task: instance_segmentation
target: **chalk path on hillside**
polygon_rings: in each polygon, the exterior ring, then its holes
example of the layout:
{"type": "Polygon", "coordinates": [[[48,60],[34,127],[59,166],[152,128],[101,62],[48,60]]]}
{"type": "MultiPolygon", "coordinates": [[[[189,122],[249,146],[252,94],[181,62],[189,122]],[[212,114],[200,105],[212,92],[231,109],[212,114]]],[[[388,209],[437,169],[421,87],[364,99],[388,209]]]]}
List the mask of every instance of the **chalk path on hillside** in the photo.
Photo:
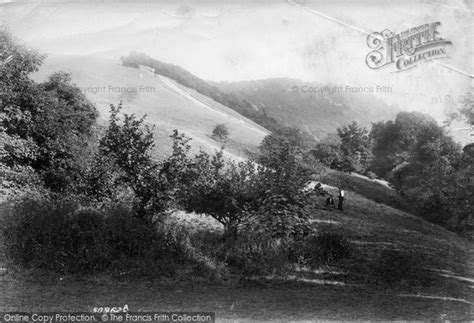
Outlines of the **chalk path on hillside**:
{"type": "Polygon", "coordinates": [[[262,130],[257,127],[251,125],[243,119],[238,118],[213,108],[192,95],[185,90],[181,88],[171,80],[168,78],[158,74],[160,81],[171,90],[176,93],[182,96],[188,100],[202,107],[222,116],[228,119],[235,121],[244,126],[248,128],[266,135],[269,133],[262,130]]]}

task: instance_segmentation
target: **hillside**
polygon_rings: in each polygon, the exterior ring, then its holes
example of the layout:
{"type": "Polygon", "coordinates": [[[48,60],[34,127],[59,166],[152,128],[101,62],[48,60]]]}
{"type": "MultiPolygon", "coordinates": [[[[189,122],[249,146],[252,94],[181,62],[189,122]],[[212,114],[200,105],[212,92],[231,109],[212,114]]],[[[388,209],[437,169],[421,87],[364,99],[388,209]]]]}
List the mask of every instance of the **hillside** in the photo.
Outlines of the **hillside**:
{"type": "MultiPolygon", "coordinates": [[[[389,192],[380,189],[379,184],[358,177],[357,184],[347,191],[347,199],[344,212],[324,208],[324,197],[315,197],[311,206],[313,211],[312,222],[314,226],[335,230],[345,230],[354,252],[351,261],[341,266],[325,266],[311,270],[303,267],[287,276],[271,276],[251,282],[236,284],[202,284],[195,280],[183,278],[179,285],[172,285],[168,280],[144,281],[111,280],[108,276],[78,277],[48,275],[36,278],[12,273],[0,275],[0,310],[51,311],[60,308],[65,311],[89,311],[95,306],[106,304],[128,305],[133,310],[152,311],[158,308],[163,311],[190,310],[214,311],[218,320],[312,320],[317,319],[338,320],[371,319],[375,320],[468,319],[472,314],[473,263],[472,244],[453,233],[410,214],[382,204],[391,199],[389,192]],[[375,284],[375,279],[366,268],[374,265],[384,251],[409,251],[423,257],[418,264],[431,274],[429,284],[413,286],[401,283],[389,289],[375,284]],[[380,192],[380,203],[372,201],[356,192],[362,183],[370,190],[380,192]]],[[[177,221],[197,234],[223,229],[216,221],[207,216],[177,212],[173,216],[177,221]]],[[[335,195],[337,188],[326,184],[325,188],[335,195]]]]}
{"type": "Polygon", "coordinates": [[[121,58],[125,66],[137,67],[141,65],[147,66],[157,74],[164,75],[217,101],[245,116],[272,131],[288,126],[298,128],[313,135],[317,140],[330,133],[334,133],[336,128],[352,121],[356,121],[365,126],[370,126],[372,122],[391,119],[399,112],[397,108],[388,105],[371,93],[375,91],[388,91],[387,89],[370,86],[364,89],[320,83],[305,83],[299,80],[281,78],[229,83],[225,82],[214,83],[203,80],[179,66],[159,61],[145,54],[133,52],[128,56],[121,58]],[[318,93],[310,92],[315,90],[322,91],[318,93]]]}
{"type": "MultiPolygon", "coordinates": [[[[48,272],[35,271],[34,265],[18,272],[5,258],[12,253],[0,251],[0,310],[51,311],[61,305],[62,310],[89,311],[95,306],[128,304],[133,311],[172,310],[203,310],[216,312],[219,319],[280,319],[285,321],[319,319],[464,319],[472,317],[473,261],[473,244],[454,233],[411,214],[410,208],[385,181],[376,182],[362,176],[329,170],[317,179],[330,194],[337,195],[339,185],[346,190],[344,211],[325,206],[325,196],[294,194],[294,204],[278,193],[291,188],[287,181],[279,192],[271,191],[277,182],[258,177],[269,194],[267,202],[258,198],[257,204],[282,200],[294,209],[283,210],[280,218],[276,209],[254,208],[227,211],[226,205],[216,203],[213,209],[186,207],[186,201],[159,210],[162,219],[154,230],[152,221],[137,223],[132,212],[126,214],[122,227],[139,229],[132,232],[117,229],[109,219],[119,220],[112,214],[95,212],[88,216],[93,222],[85,229],[74,225],[73,219],[82,219],[79,206],[59,212],[58,230],[47,222],[56,219],[47,211],[55,205],[46,199],[45,209],[26,204],[24,210],[11,203],[0,204],[0,228],[8,228],[0,240],[26,236],[23,231],[9,231],[9,221],[32,213],[32,218],[44,219],[45,227],[21,220],[32,228],[33,237],[18,247],[40,245],[23,258],[27,262],[41,252],[44,244],[54,246],[46,270],[53,263],[60,270],[48,272]],[[286,227],[285,221],[297,212],[305,216],[304,226],[280,236],[267,236],[265,230],[246,235],[246,222],[234,226],[240,230],[236,240],[222,240],[223,227],[229,222],[217,222],[216,209],[230,215],[243,215],[258,220],[261,214],[280,221],[271,227],[286,227]],[[64,253],[61,248],[76,245],[71,243],[50,244],[34,233],[45,231],[45,236],[57,239],[68,236],[69,229],[74,242],[86,232],[92,237],[104,236],[104,240],[84,239],[88,242],[64,253]],[[98,250],[97,259],[110,262],[83,272],[64,269],[68,262],[81,265],[81,259],[95,259],[76,250],[98,250]],[[137,244],[123,243],[115,235],[120,232],[127,239],[138,236],[137,244]],[[128,245],[127,258],[112,252],[128,245]],[[107,237],[120,242],[119,248],[109,248],[107,237]],[[247,262],[256,264],[264,270],[248,270],[247,262]],[[141,247],[149,247],[149,252],[135,253],[141,247]],[[121,258],[125,267],[112,267],[121,258]],[[225,250],[227,241],[234,243],[233,249],[225,250]],[[187,213],[175,207],[206,214],[187,213]],[[145,277],[139,266],[151,271],[145,277]],[[285,249],[285,239],[289,237],[290,248],[285,249]]],[[[244,159],[269,131],[209,96],[168,77],[166,72],[147,65],[125,66],[119,61],[90,57],[49,57],[35,78],[38,82],[59,69],[71,73],[72,80],[98,108],[102,125],[106,122],[109,104],[122,101],[125,112],[148,116],[147,122],[156,126],[156,156],[161,159],[170,151],[169,135],[174,128],[194,137],[194,149],[214,150],[221,145],[209,136],[216,124],[225,123],[230,130],[227,158],[244,159]]],[[[207,184],[195,189],[201,204],[209,204],[229,200],[229,204],[236,205],[242,191],[246,196],[259,197],[254,186],[224,194],[206,194],[221,181],[203,177],[207,184]]],[[[263,89],[265,100],[276,103],[279,94],[292,80],[268,80],[272,85],[263,89]]],[[[354,113],[364,113],[363,103],[349,107],[349,102],[332,104],[346,112],[345,118],[352,118],[354,113]]],[[[223,185],[245,187],[249,176],[244,173],[241,182],[238,177],[227,177],[223,185]]],[[[256,111],[267,115],[266,106],[255,107],[256,111]]],[[[327,129],[334,126],[335,119],[326,119],[327,129]]],[[[192,197],[193,190],[187,189],[179,194],[192,197]]],[[[160,194],[147,186],[142,191],[160,194]]],[[[247,225],[259,227],[259,222],[249,222],[247,225]]],[[[195,167],[199,174],[211,173],[195,167]]],[[[244,103],[243,94],[235,94],[244,103]]],[[[146,182],[141,176],[136,182],[146,182]]],[[[327,117],[334,115],[327,109],[327,117]]],[[[133,204],[124,199],[122,204],[133,204]]],[[[302,125],[311,131],[308,124],[302,125]]]]}
{"type": "Polygon", "coordinates": [[[256,109],[275,119],[283,125],[295,127],[307,132],[320,139],[329,133],[335,133],[335,129],[352,121],[356,121],[365,126],[370,126],[372,122],[391,119],[400,111],[396,107],[391,107],[368,91],[378,91],[375,87],[363,89],[341,85],[333,85],[314,82],[308,83],[293,79],[281,78],[279,79],[271,79],[229,83],[222,82],[217,85],[223,92],[235,95],[250,103],[256,109]]]}
{"type": "Polygon", "coordinates": [[[237,113],[233,110],[168,78],[152,73],[148,68],[136,69],[122,66],[121,62],[88,56],[50,56],[45,61],[38,72],[33,75],[34,80],[43,81],[52,73],[58,71],[64,71],[71,74],[72,80],[97,108],[100,114],[100,123],[104,123],[108,117],[109,105],[123,101],[123,111],[127,113],[134,113],[140,117],[146,114],[148,123],[155,125],[156,139],[156,154],[160,159],[169,152],[170,142],[169,136],[175,128],[193,138],[193,152],[202,149],[211,152],[223,145],[211,138],[212,131],[216,124],[224,123],[229,130],[229,140],[226,145],[229,157],[240,159],[246,157],[247,150],[254,150],[269,131],[237,113]]]}

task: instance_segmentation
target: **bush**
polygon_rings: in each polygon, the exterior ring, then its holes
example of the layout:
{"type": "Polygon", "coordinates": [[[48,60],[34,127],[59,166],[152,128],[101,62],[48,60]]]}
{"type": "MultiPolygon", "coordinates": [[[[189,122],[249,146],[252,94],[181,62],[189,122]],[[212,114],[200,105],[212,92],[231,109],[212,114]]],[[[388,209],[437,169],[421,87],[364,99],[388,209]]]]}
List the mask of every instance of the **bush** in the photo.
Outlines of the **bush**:
{"type": "Polygon", "coordinates": [[[225,252],[225,259],[228,265],[238,271],[245,276],[259,276],[284,272],[288,269],[290,244],[286,239],[274,239],[261,235],[248,234],[250,235],[240,236],[238,240],[225,252]]]}
{"type": "Polygon", "coordinates": [[[158,237],[156,232],[153,226],[144,225],[138,218],[132,216],[131,211],[125,208],[116,207],[115,209],[110,210],[104,219],[105,227],[103,232],[108,248],[108,256],[114,259],[118,259],[122,257],[129,258],[145,258],[150,257],[155,258],[151,252],[152,248],[158,237]]]}
{"type": "Polygon", "coordinates": [[[301,242],[295,244],[295,248],[292,253],[292,259],[302,261],[311,265],[327,264],[336,262],[349,257],[352,252],[350,244],[343,233],[327,231],[319,234],[314,234],[306,236],[301,242]]]}
{"type": "Polygon", "coordinates": [[[218,126],[217,124],[213,130],[212,135],[212,137],[213,139],[221,141],[225,141],[227,140],[229,135],[229,131],[226,125],[224,124],[218,124],[218,126]]]}
{"type": "Polygon", "coordinates": [[[64,272],[86,272],[96,270],[103,266],[107,259],[103,257],[105,252],[104,238],[102,234],[104,227],[103,219],[95,212],[90,210],[79,210],[77,205],[73,202],[65,202],[58,204],[48,201],[25,200],[14,208],[5,228],[5,244],[7,257],[17,265],[28,268],[36,268],[64,272]]]}
{"type": "Polygon", "coordinates": [[[4,232],[6,254],[10,262],[23,268],[50,270],[61,273],[91,273],[104,271],[121,272],[132,272],[137,274],[172,275],[178,269],[192,260],[193,254],[186,231],[180,228],[169,228],[158,230],[153,225],[148,225],[134,217],[131,210],[118,207],[104,211],[82,208],[76,202],[46,200],[23,200],[10,210],[4,232]]]}
{"type": "Polygon", "coordinates": [[[138,64],[135,62],[122,58],[122,65],[126,67],[130,67],[134,68],[139,69],[139,64],[138,64]]]}

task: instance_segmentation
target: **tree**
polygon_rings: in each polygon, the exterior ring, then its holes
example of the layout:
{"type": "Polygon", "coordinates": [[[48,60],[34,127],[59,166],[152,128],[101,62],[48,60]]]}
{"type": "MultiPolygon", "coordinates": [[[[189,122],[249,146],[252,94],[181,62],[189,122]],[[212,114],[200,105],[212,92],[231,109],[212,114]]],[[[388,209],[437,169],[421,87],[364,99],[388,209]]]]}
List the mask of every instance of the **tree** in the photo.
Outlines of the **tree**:
{"type": "Polygon", "coordinates": [[[41,148],[33,167],[43,174],[45,185],[55,191],[73,191],[76,182],[80,181],[85,168],[89,162],[94,150],[95,140],[95,127],[98,114],[95,108],[82,93],[79,88],[72,83],[69,73],[59,72],[50,76],[46,82],[39,84],[39,99],[35,102],[39,112],[34,114],[32,119],[33,123],[31,127],[32,137],[41,148]]]}
{"type": "Polygon", "coordinates": [[[304,209],[305,203],[302,189],[309,178],[309,173],[302,162],[303,160],[298,153],[298,148],[293,147],[288,140],[280,136],[268,136],[262,145],[261,166],[249,160],[244,162],[237,163],[224,159],[224,155],[222,150],[213,155],[202,152],[189,161],[189,165],[186,169],[181,194],[181,203],[187,211],[209,214],[222,224],[226,230],[224,236],[227,241],[233,241],[237,238],[240,226],[250,226],[255,230],[266,231],[274,235],[285,235],[295,233],[302,223],[306,223],[304,209]]]}
{"type": "Polygon", "coordinates": [[[380,124],[371,131],[374,139],[374,160],[379,162],[384,159],[390,161],[384,169],[389,170],[391,165],[398,165],[388,173],[392,183],[413,205],[417,214],[432,222],[437,223],[457,232],[465,232],[473,229],[472,207],[473,185],[472,181],[474,173],[472,166],[473,160],[468,147],[462,151],[460,146],[454,142],[436,122],[430,118],[417,113],[404,113],[397,116],[395,123],[388,122],[384,124],[380,124]],[[384,144],[390,147],[392,151],[383,148],[384,144]]]}
{"type": "Polygon", "coordinates": [[[258,166],[250,162],[241,162],[237,164],[231,161],[225,161],[223,158],[223,151],[221,150],[212,156],[204,152],[199,153],[192,161],[186,176],[188,179],[193,178],[188,184],[184,186],[181,193],[182,199],[182,204],[186,210],[210,215],[223,225],[225,230],[224,237],[225,241],[233,241],[237,238],[238,232],[238,226],[247,218],[251,216],[251,211],[255,208],[255,204],[258,199],[260,192],[257,188],[259,176],[258,175],[258,166]]]}
{"type": "Polygon", "coordinates": [[[400,112],[396,117],[395,121],[378,122],[374,124],[370,133],[370,138],[372,142],[372,149],[373,157],[369,168],[374,171],[379,177],[386,178],[390,177],[390,171],[399,165],[406,163],[410,160],[410,156],[415,152],[417,144],[421,136],[431,128],[433,129],[438,127],[436,121],[432,118],[423,114],[415,112],[400,112]]]}
{"type": "Polygon", "coordinates": [[[225,141],[228,139],[229,133],[227,126],[224,124],[217,124],[213,130],[212,134],[212,138],[219,141],[225,141]]]}
{"type": "MultiPolygon", "coordinates": [[[[129,188],[133,192],[134,202],[134,209],[138,218],[146,222],[151,222],[154,214],[158,212],[163,212],[166,208],[166,203],[161,193],[163,192],[159,178],[159,165],[152,160],[151,152],[154,147],[153,129],[144,123],[145,116],[138,120],[134,114],[123,114],[123,123],[120,117],[120,112],[122,108],[121,102],[117,107],[110,105],[110,114],[109,125],[99,144],[99,152],[95,160],[103,161],[106,160],[111,167],[112,174],[103,171],[102,179],[106,178],[104,185],[108,185],[107,180],[113,181],[112,185],[117,189],[121,187],[129,188]]],[[[96,192],[102,190],[102,188],[97,188],[96,192]]],[[[98,182],[98,178],[93,178],[94,181],[98,182]]]]}
{"type": "Polygon", "coordinates": [[[33,50],[29,49],[22,45],[5,30],[0,30],[2,56],[9,57],[0,70],[1,77],[0,82],[2,97],[0,104],[0,112],[2,132],[11,139],[5,140],[5,144],[22,141],[33,144],[37,147],[33,156],[18,158],[11,149],[5,150],[11,153],[8,159],[17,166],[31,167],[35,172],[41,176],[47,188],[59,192],[66,192],[74,190],[75,183],[79,180],[90,152],[90,143],[97,115],[95,108],[71,81],[69,75],[61,72],[53,74],[46,82],[38,84],[28,77],[32,72],[37,71],[44,57],[33,50]]]}
{"type": "Polygon", "coordinates": [[[351,124],[337,129],[337,133],[341,140],[341,144],[340,148],[342,157],[342,170],[349,172],[355,171],[364,173],[369,165],[371,155],[370,150],[370,140],[368,134],[368,130],[364,127],[359,126],[356,121],[351,124]]]}
{"type": "Polygon", "coordinates": [[[309,137],[309,135],[296,128],[285,128],[266,136],[260,145],[260,155],[258,159],[258,162],[265,166],[276,169],[280,168],[280,163],[284,162],[285,158],[287,157],[301,164],[305,162],[310,154],[310,149],[314,147],[315,142],[314,139],[309,137]]]}
{"type": "Polygon", "coordinates": [[[340,144],[323,143],[319,143],[312,151],[312,153],[316,159],[320,161],[324,165],[333,169],[342,170],[342,158],[340,148],[340,144]]]}

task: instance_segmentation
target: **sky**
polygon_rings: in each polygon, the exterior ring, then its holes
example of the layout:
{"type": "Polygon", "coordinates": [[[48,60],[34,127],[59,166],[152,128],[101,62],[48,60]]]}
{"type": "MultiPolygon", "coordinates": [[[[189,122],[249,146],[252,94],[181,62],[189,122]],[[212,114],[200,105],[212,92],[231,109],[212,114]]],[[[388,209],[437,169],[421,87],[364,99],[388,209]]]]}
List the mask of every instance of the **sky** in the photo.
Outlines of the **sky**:
{"type": "Polygon", "coordinates": [[[372,88],[376,96],[405,110],[414,110],[430,114],[441,120],[445,112],[459,107],[461,98],[471,89],[474,71],[473,62],[473,0],[403,1],[374,0],[358,1],[210,1],[184,1],[168,2],[146,1],[4,1],[0,2],[0,22],[7,25],[13,34],[27,44],[47,54],[92,55],[119,58],[133,50],[144,52],[157,59],[179,65],[202,78],[214,81],[237,81],[281,77],[295,78],[309,82],[313,81],[368,91],[372,88]],[[366,65],[366,56],[371,50],[367,44],[367,34],[388,29],[395,34],[420,25],[439,21],[442,25],[438,28],[441,37],[452,42],[446,46],[447,57],[423,63],[406,71],[397,71],[395,67],[373,70],[366,65]]]}

